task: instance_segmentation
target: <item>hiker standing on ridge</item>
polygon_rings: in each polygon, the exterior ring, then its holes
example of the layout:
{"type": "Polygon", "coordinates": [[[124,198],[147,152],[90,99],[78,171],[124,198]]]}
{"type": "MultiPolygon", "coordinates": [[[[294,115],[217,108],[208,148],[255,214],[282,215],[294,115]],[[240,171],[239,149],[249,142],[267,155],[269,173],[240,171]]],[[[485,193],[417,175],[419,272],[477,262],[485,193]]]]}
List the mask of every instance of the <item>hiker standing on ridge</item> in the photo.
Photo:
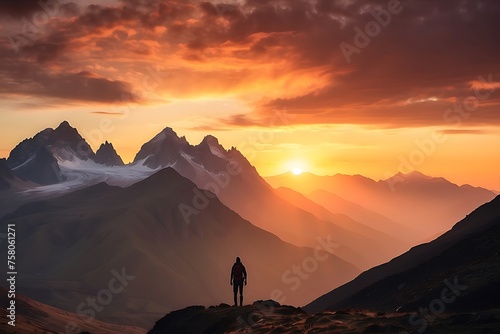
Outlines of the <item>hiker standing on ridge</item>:
{"type": "Polygon", "coordinates": [[[233,285],[234,299],[234,306],[237,306],[237,293],[239,288],[240,296],[240,306],[242,306],[243,300],[243,282],[246,286],[247,282],[247,274],[246,270],[239,257],[237,256],[236,261],[232,267],[231,273],[230,284],[233,285]]]}

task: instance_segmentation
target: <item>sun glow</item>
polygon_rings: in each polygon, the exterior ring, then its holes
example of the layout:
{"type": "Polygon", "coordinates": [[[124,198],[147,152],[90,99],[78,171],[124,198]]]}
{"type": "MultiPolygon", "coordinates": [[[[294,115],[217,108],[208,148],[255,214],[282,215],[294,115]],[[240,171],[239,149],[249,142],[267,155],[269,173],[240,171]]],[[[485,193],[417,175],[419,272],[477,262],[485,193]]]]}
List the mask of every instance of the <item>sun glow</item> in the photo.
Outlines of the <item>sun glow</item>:
{"type": "Polygon", "coordinates": [[[308,170],[309,170],[309,165],[304,159],[298,158],[294,158],[296,159],[291,159],[285,162],[283,166],[285,171],[291,172],[294,175],[299,175],[303,173],[308,170]]]}

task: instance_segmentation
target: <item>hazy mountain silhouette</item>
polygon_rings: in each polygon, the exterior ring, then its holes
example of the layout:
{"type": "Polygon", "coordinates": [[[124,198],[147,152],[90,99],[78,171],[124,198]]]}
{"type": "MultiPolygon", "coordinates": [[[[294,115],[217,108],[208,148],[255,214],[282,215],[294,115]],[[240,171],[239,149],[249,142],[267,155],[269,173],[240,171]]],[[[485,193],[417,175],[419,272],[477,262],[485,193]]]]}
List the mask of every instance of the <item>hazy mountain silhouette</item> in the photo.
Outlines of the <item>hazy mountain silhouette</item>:
{"type": "Polygon", "coordinates": [[[477,311],[498,308],[498,297],[500,290],[500,196],[478,208],[447,232],[432,242],[414,247],[406,253],[385,264],[365,272],[352,281],[317,299],[304,308],[309,312],[314,312],[345,307],[384,311],[394,311],[398,308],[406,312],[416,312],[419,307],[427,307],[435,299],[443,298],[442,290],[451,286],[461,286],[454,301],[446,304],[446,311],[477,311]]]}
{"type": "Polygon", "coordinates": [[[125,165],[122,159],[118,154],[112,144],[107,141],[102,144],[96,152],[95,157],[95,162],[108,166],[123,166],[125,165]]]}
{"type": "MultiPolygon", "coordinates": [[[[333,176],[322,176],[306,173],[297,176],[290,173],[265,179],[274,187],[286,186],[305,194],[309,194],[319,189],[325,190],[346,200],[360,205],[364,208],[382,215],[415,231],[412,242],[417,242],[442,233],[449,229],[457,221],[480,205],[493,199],[496,195],[489,190],[467,185],[459,186],[450,182],[443,178],[437,178],[426,176],[418,172],[413,172],[408,174],[398,174],[391,178],[377,182],[368,178],[358,175],[350,176],[338,174],[333,176]]],[[[333,211],[347,214],[347,212],[333,211]]]]}
{"type": "Polygon", "coordinates": [[[414,245],[413,239],[415,231],[408,226],[397,223],[382,215],[367,209],[360,205],[350,201],[346,200],[339,196],[331,193],[325,190],[320,189],[309,193],[306,197],[332,212],[342,213],[355,220],[360,222],[364,222],[372,228],[392,236],[410,245],[414,245]]]}
{"type": "MultiPolygon", "coordinates": [[[[322,206],[310,200],[303,195],[295,191],[288,188],[281,187],[275,190],[278,195],[294,205],[306,211],[310,212],[320,219],[332,223],[335,237],[348,247],[356,250],[365,256],[365,263],[359,264],[364,270],[387,261],[407,250],[413,245],[403,242],[405,241],[381,232],[380,226],[376,226],[378,230],[360,223],[343,214],[337,214],[333,213],[322,206]]],[[[389,227],[394,227],[395,223],[388,226],[389,227]]],[[[405,229],[401,226],[401,230],[405,229]]]]}
{"type": "MultiPolygon", "coordinates": [[[[88,297],[93,297],[108,284],[114,269],[136,277],[97,317],[102,320],[143,327],[149,326],[168,311],[193,304],[209,305],[232,300],[232,290],[229,284],[229,271],[236,255],[241,256],[249,273],[248,285],[245,290],[245,301],[276,295],[276,289],[281,290],[279,298],[289,303],[299,305],[355,277],[360,271],[352,265],[332,254],[321,251],[322,243],[317,243],[318,250],[288,244],[271,234],[254,226],[229,209],[210,193],[205,193],[208,199],[199,203],[198,212],[187,223],[178,206],[193,203],[202,191],[171,168],[167,168],[127,188],[112,187],[103,183],[53,199],[26,204],[0,220],[0,226],[5,229],[7,223],[15,223],[17,231],[17,258],[20,275],[17,282],[20,291],[30,297],[62,309],[74,312],[80,303],[88,297]]],[[[327,247],[333,250],[334,245],[326,243],[327,247]]]]}

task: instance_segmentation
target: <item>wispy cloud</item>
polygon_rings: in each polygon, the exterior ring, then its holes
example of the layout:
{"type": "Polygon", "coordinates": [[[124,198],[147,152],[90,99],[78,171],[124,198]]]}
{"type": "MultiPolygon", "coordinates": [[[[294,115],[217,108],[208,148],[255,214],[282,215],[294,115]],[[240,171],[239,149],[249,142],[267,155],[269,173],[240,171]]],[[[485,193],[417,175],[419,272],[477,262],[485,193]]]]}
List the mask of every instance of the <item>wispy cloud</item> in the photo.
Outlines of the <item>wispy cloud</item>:
{"type": "Polygon", "coordinates": [[[500,134],[500,131],[496,130],[480,129],[445,129],[440,131],[442,134],[453,135],[475,135],[494,134],[500,134]]]}
{"type": "Polygon", "coordinates": [[[115,112],[99,111],[93,111],[95,112],[91,112],[91,114],[103,115],[108,116],[121,116],[125,114],[122,112],[115,112]]]}

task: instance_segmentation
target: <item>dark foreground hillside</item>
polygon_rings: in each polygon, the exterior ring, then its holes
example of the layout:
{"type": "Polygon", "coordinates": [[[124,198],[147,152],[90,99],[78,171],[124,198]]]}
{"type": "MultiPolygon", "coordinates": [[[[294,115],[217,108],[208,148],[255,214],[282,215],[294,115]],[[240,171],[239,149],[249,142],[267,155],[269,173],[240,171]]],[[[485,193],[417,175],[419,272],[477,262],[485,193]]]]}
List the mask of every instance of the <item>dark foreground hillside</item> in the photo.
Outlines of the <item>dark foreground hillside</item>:
{"type": "Polygon", "coordinates": [[[181,310],[173,312],[158,321],[152,330],[147,334],[166,334],[179,333],[188,334],[257,333],[345,333],[398,333],[403,334],[414,333],[498,333],[500,329],[500,310],[482,312],[450,313],[428,322],[425,327],[412,325],[408,322],[412,314],[406,313],[400,313],[368,312],[356,310],[345,310],[331,311],[310,315],[299,308],[288,306],[282,306],[273,301],[258,301],[251,305],[240,307],[231,307],[225,304],[215,307],[205,308],[201,306],[194,306],[181,310]]]}

